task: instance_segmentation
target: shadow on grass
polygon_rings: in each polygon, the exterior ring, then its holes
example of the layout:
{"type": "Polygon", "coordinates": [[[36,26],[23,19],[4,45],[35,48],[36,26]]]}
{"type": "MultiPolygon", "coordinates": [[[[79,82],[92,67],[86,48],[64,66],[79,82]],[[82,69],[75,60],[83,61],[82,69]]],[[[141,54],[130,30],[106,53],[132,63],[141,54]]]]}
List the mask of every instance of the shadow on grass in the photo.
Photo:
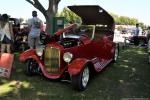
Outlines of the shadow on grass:
{"type": "Polygon", "coordinates": [[[150,82],[149,78],[150,74],[150,66],[148,63],[147,58],[147,54],[144,50],[144,48],[141,48],[135,47],[133,48],[129,48],[121,51],[119,58],[117,63],[113,63],[108,66],[104,71],[93,76],[86,90],[82,92],[77,91],[72,89],[72,87],[70,83],[62,82],[53,82],[49,81],[41,76],[38,76],[28,77],[24,74],[23,70],[24,64],[19,62],[17,58],[15,61],[17,62],[15,62],[16,68],[13,70],[11,79],[7,79],[1,78],[0,81],[0,99],[3,100],[72,100],[120,100],[123,98],[150,98],[149,93],[150,95],[150,82]]]}

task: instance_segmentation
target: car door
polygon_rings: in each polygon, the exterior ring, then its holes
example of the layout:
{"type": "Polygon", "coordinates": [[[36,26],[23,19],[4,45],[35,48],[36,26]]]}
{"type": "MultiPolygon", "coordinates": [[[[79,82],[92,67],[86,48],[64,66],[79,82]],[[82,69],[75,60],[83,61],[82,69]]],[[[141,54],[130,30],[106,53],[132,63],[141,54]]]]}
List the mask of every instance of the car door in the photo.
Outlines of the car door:
{"type": "Polygon", "coordinates": [[[93,46],[95,54],[96,55],[101,59],[108,59],[112,58],[111,55],[112,43],[111,39],[112,41],[111,37],[112,39],[112,35],[107,35],[106,32],[96,32],[93,40],[93,46]]]}

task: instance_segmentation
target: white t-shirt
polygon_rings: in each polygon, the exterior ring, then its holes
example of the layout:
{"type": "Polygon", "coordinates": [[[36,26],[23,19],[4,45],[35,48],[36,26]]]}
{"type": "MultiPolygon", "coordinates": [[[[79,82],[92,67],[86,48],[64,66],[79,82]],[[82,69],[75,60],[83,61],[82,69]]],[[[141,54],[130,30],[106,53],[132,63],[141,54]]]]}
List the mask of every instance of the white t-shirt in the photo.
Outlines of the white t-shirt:
{"type": "Polygon", "coordinates": [[[39,21],[37,22],[41,23],[42,26],[42,22],[38,17],[34,17],[30,19],[29,18],[28,23],[29,27],[31,27],[31,31],[30,31],[29,35],[34,38],[35,37],[41,36],[40,35],[41,29],[40,28],[36,28],[34,24],[34,21],[39,21]]]}

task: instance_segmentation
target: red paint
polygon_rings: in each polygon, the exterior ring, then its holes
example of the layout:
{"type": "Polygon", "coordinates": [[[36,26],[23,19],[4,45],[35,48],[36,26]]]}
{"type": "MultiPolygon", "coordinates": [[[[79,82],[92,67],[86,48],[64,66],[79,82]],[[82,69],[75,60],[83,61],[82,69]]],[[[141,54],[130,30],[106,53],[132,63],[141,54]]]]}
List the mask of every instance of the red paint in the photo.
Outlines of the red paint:
{"type": "MultiPolygon", "coordinates": [[[[30,58],[32,58],[36,60],[40,67],[44,76],[51,79],[57,79],[63,76],[64,72],[67,72],[71,75],[75,75],[79,74],[85,65],[85,64],[89,62],[94,65],[93,66],[96,72],[99,72],[109,64],[113,59],[115,51],[116,45],[112,40],[113,40],[114,28],[114,24],[113,20],[111,16],[105,18],[109,20],[110,21],[104,21],[104,24],[111,24],[109,25],[108,26],[109,30],[105,30],[99,31],[94,33],[94,39],[91,39],[91,37],[85,36],[89,33],[87,32],[81,33],[85,35],[78,34],[80,35],[77,35],[71,32],[72,37],[67,37],[61,38],[63,33],[69,32],[71,29],[76,27],[78,25],[74,24],[73,24],[67,27],[56,32],[54,36],[48,38],[49,42],[46,46],[46,47],[55,48],[58,50],[59,50],[60,55],[59,56],[59,61],[60,63],[58,67],[59,67],[59,72],[56,74],[48,73],[48,72],[45,67],[44,60],[37,56],[35,51],[34,49],[26,51],[20,55],[20,61],[24,61],[30,58]],[[63,56],[65,52],[69,52],[73,54],[73,58],[72,58],[71,62],[67,63],[63,60],[63,56]]],[[[106,16],[107,16],[107,12],[106,15],[104,14],[106,16]]],[[[54,59],[51,60],[55,60],[55,57],[54,59]]]]}
{"type": "Polygon", "coordinates": [[[84,66],[88,61],[87,59],[83,58],[78,58],[76,59],[69,64],[68,66],[68,70],[70,75],[75,75],[79,74],[81,70],[82,70],[84,66]]]}
{"type": "Polygon", "coordinates": [[[25,61],[30,58],[32,58],[32,55],[36,55],[36,53],[35,49],[30,49],[20,54],[19,59],[21,61],[25,61]]]}

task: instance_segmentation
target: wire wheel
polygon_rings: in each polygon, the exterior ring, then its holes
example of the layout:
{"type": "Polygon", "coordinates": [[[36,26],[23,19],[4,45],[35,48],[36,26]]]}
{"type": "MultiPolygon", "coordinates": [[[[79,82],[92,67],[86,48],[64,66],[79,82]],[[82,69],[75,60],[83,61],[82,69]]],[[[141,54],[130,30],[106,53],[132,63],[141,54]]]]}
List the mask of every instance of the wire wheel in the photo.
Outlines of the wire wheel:
{"type": "Polygon", "coordinates": [[[82,91],[86,89],[90,78],[90,73],[89,66],[86,64],[82,70],[78,75],[72,76],[72,84],[75,89],[82,91]]]}
{"type": "Polygon", "coordinates": [[[82,77],[82,83],[83,87],[86,87],[88,83],[89,79],[89,68],[87,67],[83,70],[82,77]]]}
{"type": "Polygon", "coordinates": [[[116,61],[118,57],[118,51],[119,53],[118,48],[116,48],[115,51],[114,60],[116,61]]]}

